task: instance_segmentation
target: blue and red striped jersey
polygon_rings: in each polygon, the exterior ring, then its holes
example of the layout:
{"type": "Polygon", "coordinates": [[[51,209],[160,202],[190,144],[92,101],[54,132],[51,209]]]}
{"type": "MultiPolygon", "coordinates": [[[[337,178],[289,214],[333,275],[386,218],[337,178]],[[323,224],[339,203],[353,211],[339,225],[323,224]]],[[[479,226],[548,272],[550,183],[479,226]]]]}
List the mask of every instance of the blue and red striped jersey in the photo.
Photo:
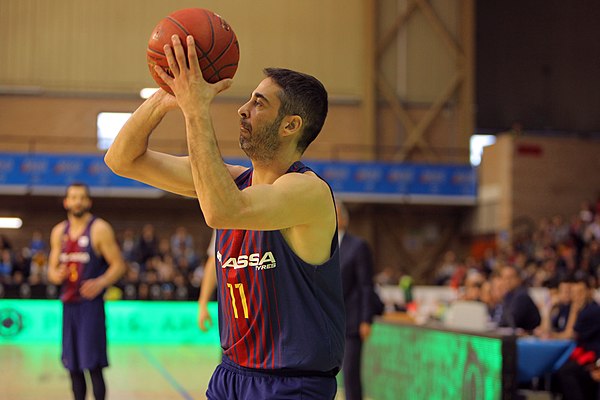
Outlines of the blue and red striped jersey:
{"type": "MultiPolygon", "coordinates": [[[[332,239],[330,260],[320,265],[311,265],[299,258],[287,244],[280,231],[217,230],[216,243],[216,261],[218,288],[220,337],[224,355],[242,367],[270,370],[301,371],[334,371],[340,368],[344,349],[344,308],[341,281],[337,233],[332,239]]],[[[248,169],[235,180],[239,189],[251,186],[253,169],[248,169]]],[[[303,173],[311,170],[300,162],[295,162],[286,173],[303,173]]]]}
{"type": "Polygon", "coordinates": [[[108,265],[104,258],[96,254],[92,246],[90,230],[95,218],[93,215],[82,234],[77,237],[70,237],[70,223],[67,219],[63,234],[61,252],[59,256],[59,262],[65,264],[70,274],[61,286],[61,300],[66,303],[77,302],[84,300],[79,292],[83,280],[95,278],[103,274],[106,270],[108,265]]]}

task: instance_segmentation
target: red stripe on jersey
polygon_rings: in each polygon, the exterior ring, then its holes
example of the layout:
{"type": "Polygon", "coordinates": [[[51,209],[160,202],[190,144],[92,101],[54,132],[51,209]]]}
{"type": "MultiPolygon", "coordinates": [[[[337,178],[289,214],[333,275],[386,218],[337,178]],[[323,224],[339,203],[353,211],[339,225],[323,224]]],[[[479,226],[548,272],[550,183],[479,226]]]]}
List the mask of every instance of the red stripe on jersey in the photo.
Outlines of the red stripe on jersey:
{"type": "MultiPolygon", "coordinates": [[[[256,326],[256,328],[251,330],[253,333],[253,366],[259,369],[262,352],[264,348],[260,340],[261,331],[258,326],[260,319],[264,320],[264,316],[262,312],[262,302],[261,287],[257,278],[259,274],[258,271],[250,269],[248,272],[252,279],[252,288],[250,290],[249,306],[251,310],[252,320],[252,327],[256,326]]],[[[259,248],[257,238],[257,232],[252,230],[250,240],[250,247],[253,253],[262,253],[262,248],[259,248]]]]}
{"type": "MultiPolygon", "coordinates": [[[[279,367],[282,365],[281,356],[282,358],[281,351],[279,344],[280,342],[281,326],[280,318],[277,299],[278,298],[277,293],[274,276],[272,276],[272,282],[273,290],[275,301],[275,307],[278,329],[278,338],[277,343],[273,343],[273,353],[277,353],[279,363],[277,367],[279,367]],[[275,347],[276,344],[276,349],[275,347]]],[[[267,247],[270,248],[270,243],[267,243],[267,247]]],[[[275,359],[275,354],[273,356],[275,359]]]]}
{"type": "MultiPolygon", "coordinates": [[[[228,287],[227,286],[229,270],[221,267],[220,273],[221,279],[221,299],[225,299],[225,303],[222,308],[225,314],[226,322],[228,326],[229,334],[223,341],[227,347],[224,349],[224,353],[232,358],[237,363],[237,356],[234,351],[235,336],[234,332],[234,328],[232,323],[233,317],[232,305],[228,287]]],[[[230,244],[233,239],[233,235],[229,234],[226,238],[226,243],[218,247],[221,249],[230,244]]]]}
{"type": "MultiPolygon", "coordinates": [[[[264,294],[265,299],[266,297],[267,309],[267,316],[271,317],[270,316],[270,299],[268,287],[268,283],[266,281],[266,274],[261,274],[262,285],[265,289],[264,294]]],[[[263,314],[262,323],[262,329],[261,334],[262,348],[266,350],[266,338],[267,338],[265,325],[266,319],[263,314]]],[[[270,340],[271,346],[274,346],[273,328],[269,319],[269,324],[270,340]]],[[[272,347],[270,358],[271,356],[271,368],[274,369],[274,352],[272,347]]],[[[264,369],[268,368],[266,353],[263,360],[263,364],[260,366],[264,369]]]]}
{"type": "MultiPolygon", "coordinates": [[[[243,315],[243,309],[240,303],[236,301],[236,304],[238,317],[230,320],[231,324],[236,326],[238,335],[234,339],[233,350],[237,357],[239,365],[247,366],[248,362],[249,352],[246,334],[248,330],[248,325],[246,320],[243,315]]],[[[240,230],[232,230],[233,240],[230,252],[229,252],[228,256],[237,258],[241,253],[244,238],[246,231],[240,230]]],[[[235,284],[240,283],[246,287],[248,287],[246,282],[242,282],[242,274],[234,269],[230,269],[228,275],[228,281],[235,289],[235,284]]],[[[233,296],[238,296],[239,291],[235,290],[233,292],[233,296]]]]}

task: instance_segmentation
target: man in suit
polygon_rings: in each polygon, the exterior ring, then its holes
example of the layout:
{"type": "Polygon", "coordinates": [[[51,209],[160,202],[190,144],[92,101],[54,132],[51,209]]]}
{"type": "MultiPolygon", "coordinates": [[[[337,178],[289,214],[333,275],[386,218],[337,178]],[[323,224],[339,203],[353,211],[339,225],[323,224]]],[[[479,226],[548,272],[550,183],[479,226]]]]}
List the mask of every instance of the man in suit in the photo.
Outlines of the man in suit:
{"type": "Polygon", "coordinates": [[[373,299],[374,290],[373,285],[373,260],[371,251],[367,242],[359,237],[352,235],[346,231],[349,224],[349,214],[343,203],[337,201],[336,208],[339,228],[338,235],[340,242],[340,260],[342,283],[346,314],[346,344],[343,365],[343,372],[346,400],[353,400],[362,399],[362,389],[360,373],[362,344],[370,336],[374,310],[373,299]]]}
{"type": "Polygon", "coordinates": [[[514,265],[504,265],[500,271],[500,277],[506,293],[501,304],[501,313],[499,325],[501,327],[519,328],[527,332],[531,332],[541,324],[541,317],[537,307],[529,295],[527,289],[523,284],[519,271],[514,265]]]}

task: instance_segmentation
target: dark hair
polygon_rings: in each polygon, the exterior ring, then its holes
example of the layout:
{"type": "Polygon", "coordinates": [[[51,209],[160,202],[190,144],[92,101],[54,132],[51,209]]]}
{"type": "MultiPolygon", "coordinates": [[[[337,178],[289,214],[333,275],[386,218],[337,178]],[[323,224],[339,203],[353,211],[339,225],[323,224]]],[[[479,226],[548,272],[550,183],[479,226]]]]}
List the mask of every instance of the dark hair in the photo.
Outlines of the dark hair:
{"type": "Polygon", "coordinates": [[[67,187],[65,193],[65,197],[67,196],[68,192],[71,187],[79,187],[84,189],[86,193],[87,197],[91,197],[90,194],[89,186],[86,184],[82,182],[71,182],[67,187]]]}
{"type": "Polygon", "coordinates": [[[588,289],[592,287],[590,281],[589,282],[590,277],[591,276],[585,273],[580,273],[582,274],[575,274],[572,283],[575,284],[584,284],[587,289],[588,287],[588,289]]]}
{"type": "Polygon", "coordinates": [[[309,145],[318,135],[321,130],[326,118],[328,110],[328,97],[327,92],[322,83],[314,77],[303,73],[281,68],[264,68],[264,74],[282,88],[278,95],[281,104],[279,112],[279,117],[290,115],[297,115],[301,117],[304,125],[301,137],[298,142],[298,149],[302,154],[309,145]]]}

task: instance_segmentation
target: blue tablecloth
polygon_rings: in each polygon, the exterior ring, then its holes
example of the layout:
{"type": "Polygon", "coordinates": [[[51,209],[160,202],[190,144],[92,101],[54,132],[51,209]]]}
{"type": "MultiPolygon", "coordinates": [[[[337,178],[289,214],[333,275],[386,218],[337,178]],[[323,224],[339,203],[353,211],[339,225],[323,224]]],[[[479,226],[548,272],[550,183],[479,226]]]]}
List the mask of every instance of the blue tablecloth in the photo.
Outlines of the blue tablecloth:
{"type": "Polygon", "coordinates": [[[528,337],[517,339],[517,351],[518,379],[519,383],[523,383],[531,381],[534,377],[541,377],[558,369],[568,358],[575,347],[575,343],[571,340],[554,340],[533,338],[528,337]]]}

